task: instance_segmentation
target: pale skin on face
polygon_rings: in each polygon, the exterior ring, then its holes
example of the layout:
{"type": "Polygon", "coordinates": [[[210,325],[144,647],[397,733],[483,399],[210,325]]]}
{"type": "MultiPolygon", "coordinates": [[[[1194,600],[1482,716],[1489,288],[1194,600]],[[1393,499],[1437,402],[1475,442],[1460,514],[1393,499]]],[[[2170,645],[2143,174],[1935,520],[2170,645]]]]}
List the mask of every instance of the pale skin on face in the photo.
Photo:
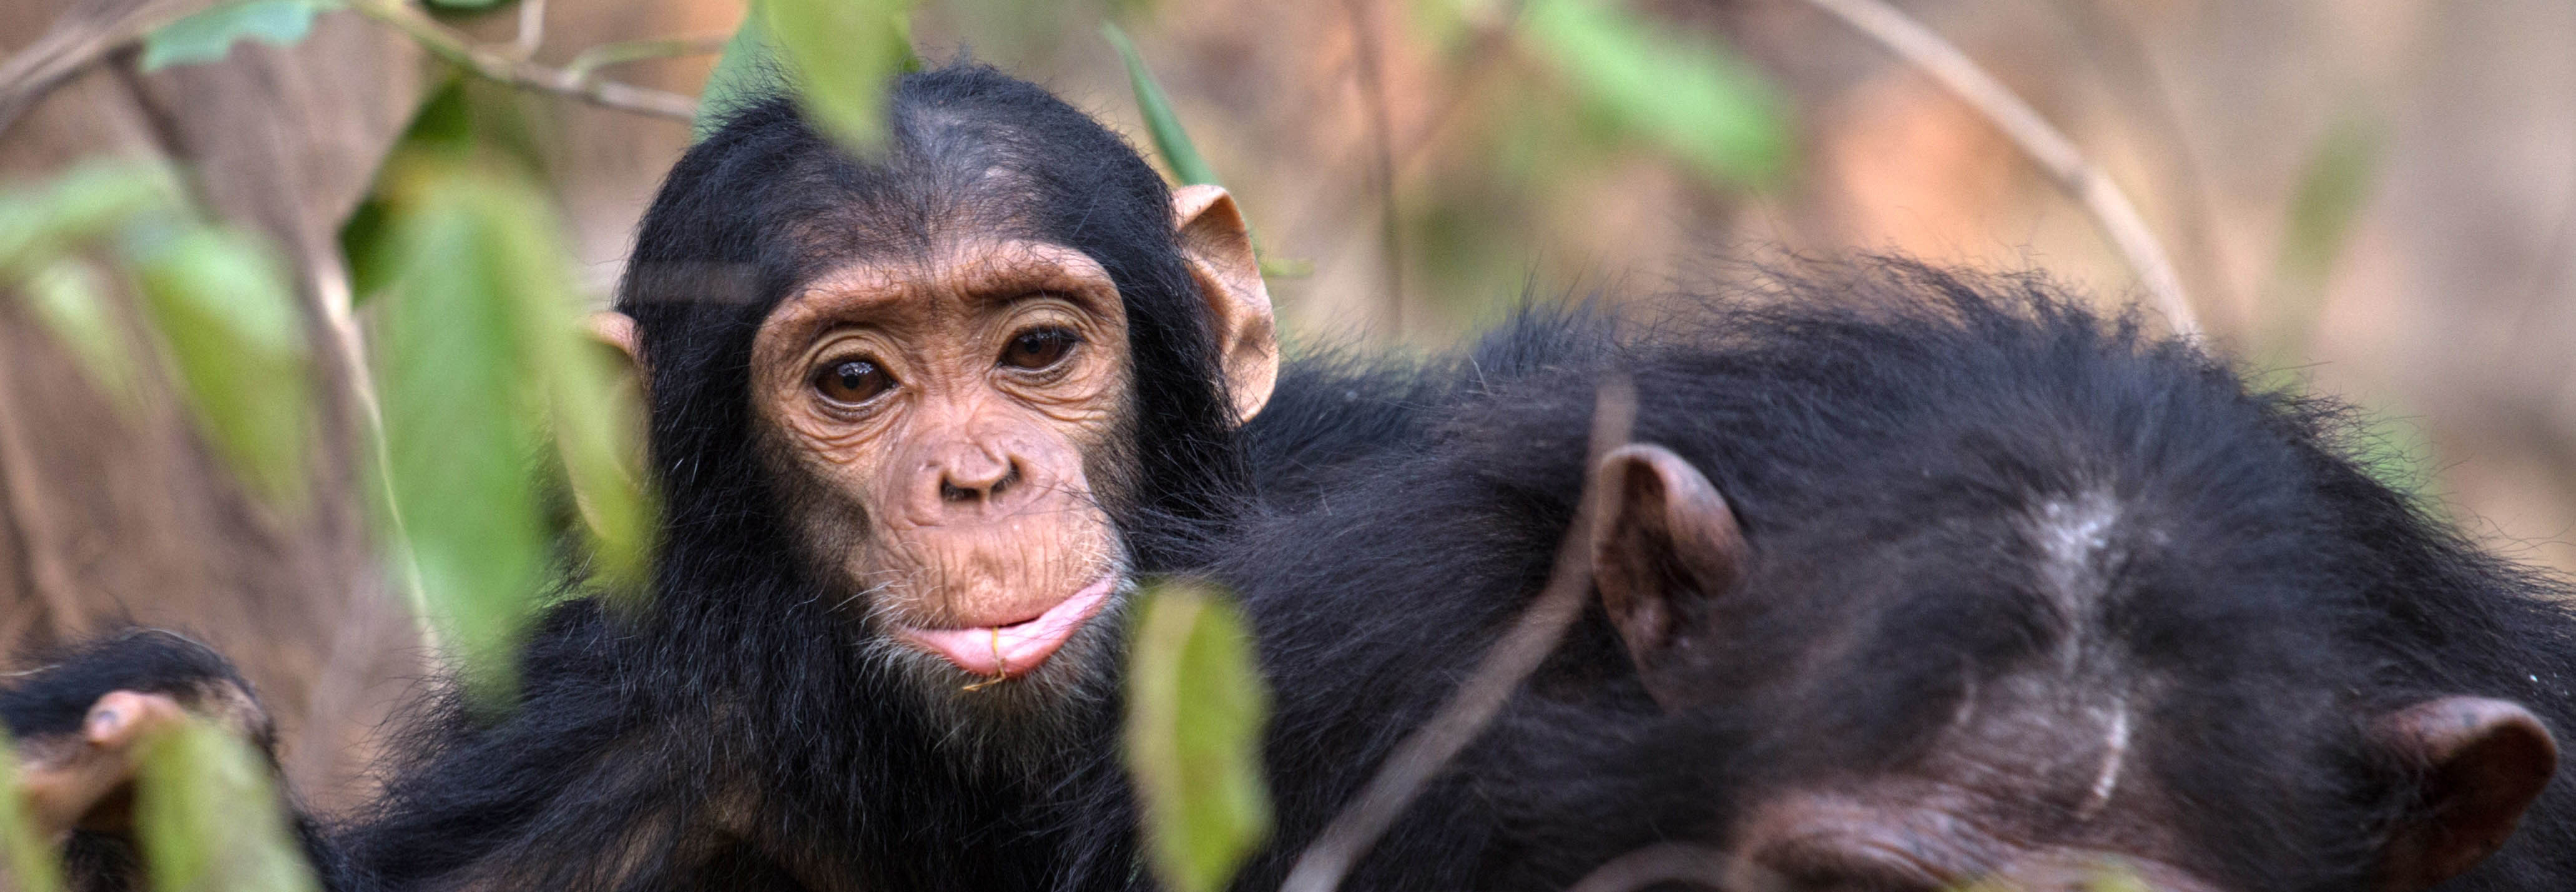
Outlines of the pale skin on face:
{"type": "Polygon", "coordinates": [[[1105,271],[1082,253],[1044,242],[949,242],[916,264],[853,264],[818,277],[774,311],[754,341],[754,403],[763,422],[782,432],[802,472],[843,492],[864,492],[869,536],[838,561],[849,585],[895,593],[887,613],[903,625],[934,628],[997,626],[1031,619],[1111,570],[1117,546],[1108,517],[1094,501],[1082,460],[1120,432],[1128,387],[1125,310],[1105,271]]]}

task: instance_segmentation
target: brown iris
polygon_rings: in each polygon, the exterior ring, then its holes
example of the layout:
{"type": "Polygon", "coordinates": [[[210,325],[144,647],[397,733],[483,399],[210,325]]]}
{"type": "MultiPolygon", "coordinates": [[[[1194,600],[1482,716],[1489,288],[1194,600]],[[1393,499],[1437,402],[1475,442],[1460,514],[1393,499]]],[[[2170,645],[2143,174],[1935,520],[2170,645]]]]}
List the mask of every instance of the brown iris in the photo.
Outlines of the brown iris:
{"type": "Polygon", "coordinates": [[[1044,369],[1060,362],[1080,339],[1072,331],[1062,328],[1050,327],[1030,330],[1017,335],[1003,352],[1000,361],[1002,365],[1029,370],[1044,369]]]}
{"type": "Polygon", "coordinates": [[[854,359],[836,363],[819,370],[814,381],[815,388],[827,398],[840,403],[853,404],[864,403],[892,389],[896,383],[893,377],[871,360],[854,359]]]}

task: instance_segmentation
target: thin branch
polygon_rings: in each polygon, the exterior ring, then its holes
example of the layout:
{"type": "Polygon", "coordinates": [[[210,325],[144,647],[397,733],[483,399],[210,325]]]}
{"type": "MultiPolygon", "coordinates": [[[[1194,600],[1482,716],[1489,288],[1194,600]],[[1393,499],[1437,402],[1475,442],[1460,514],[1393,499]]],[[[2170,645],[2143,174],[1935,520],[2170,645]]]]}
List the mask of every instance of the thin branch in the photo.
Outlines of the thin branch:
{"type": "MultiPolygon", "coordinates": [[[[1332,892],[1352,868],[1440,770],[1477,737],[1525,679],[1555,647],[1565,631],[1581,613],[1591,588],[1590,541],[1605,495],[1587,486],[1573,521],[1559,547],[1548,584],[1434,716],[1399,743],[1368,783],[1303,851],[1282,886],[1282,892],[1332,892]]],[[[1633,385],[1623,378],[1604,382],[1597,397],[1585,469],[1589,471],[1604,453],[1627,442],[1636,412],[1633,385]]]]}
{"type": "Polygon", "coordinates": [[[685,95],[599,79],[586,74],[543,66],[475,45],[462,34],[435,21],[428,14],[402,0],[356,0],[349,8],[404,32],[431,53],[487,79],[524,88],[561,95],[620,110],[683,121],[694,120],[697,101],[685,95]]]}
{"type": "Polygon", "coordinates": [[[518,11],[517,32],[510,48],[510,57],[524,62],[533,58],[541,46],[543,39],[548,0],[520,0],[518,11]]]}
{"type": "Polygon", "coordinates": [[[2058,5],[2092,51],[2087,54],[2124,101],[2149,122],[2141,130],[2160,145],[2168,179],[2181,196],[2173,205],[2184,257],[2197,272],[2192,287],[2220,307],[2238,307],[2221,243],[2214,237],[2210,221],[2215,216],[2208,187],[2189,137],[2190,129],[2179,109],[2167,79],[2161,76],[2146,44],[2120,14],[2107,8],[2107,0],[2060,0],[2058,5]]]}
{"type": "Polygon", "coordinates": [[[1371,117],[1376,186],[1380,198],[1381,234],[1388,299],[1385,331],[1389,340],[1400,340],[1403,333],[1405,299],[1403,281],[1404,268],[1399,218],[1395,198],[1395,157],[1391,120],[1382,79],[1383,73],[1374,33],[1367,20],[1367,0],[1345,0],[1344,5],[1349,18],[1356,56],[1359,86],[1371,117]]]}
{"type": "Polygon", "coordinates": [[[2200,327],[2169,256],[2126,195],[2066,137],[2011,91],[1936,33],[1880,0],[1804,0],[1873,39],[1950,90],[1995,125],[2091,214],[2115,248],[2125,256],[2178,334],[2197,338],[2200,327]]]}
{"type": "Polygon", "coordinates": [[[89,0],[64,12],[41,36],[0,62],[0,132],[37,101],[119,49],[184,13],[189,0],[89,0]]]}
{"type": "Polygon", "coordinates": [[[723,32],[698,35],[607,43],[587,48],[572,58],[563,68],[566,73],[576,77],[587,77],[602,68],[649,60],[713,54],[720,53],[732,35],[723,32]]]}

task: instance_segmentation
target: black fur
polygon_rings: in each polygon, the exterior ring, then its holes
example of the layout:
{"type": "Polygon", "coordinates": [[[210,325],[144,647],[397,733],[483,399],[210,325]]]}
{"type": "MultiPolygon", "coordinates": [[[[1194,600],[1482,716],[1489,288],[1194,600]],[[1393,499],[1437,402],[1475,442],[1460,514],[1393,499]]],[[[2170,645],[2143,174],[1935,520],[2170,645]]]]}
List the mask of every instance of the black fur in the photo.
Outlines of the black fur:
{"type": "Polygon", "coordinates": [[[78,732],[91,706],[105,693],[119,690],[170,695],[184,704],[194,704],[223,685],[248,693],[250,686],[221,655],[194,640],[170,631],[138,628],[101,638],[46,659],[47,666],[26,676],[26,682],[0,689],[0,718],[13,737],[33,737],[78,732]]]}
{"type": "MultiPolygon", "coordinates": [[[[1674,838],[1722,845],[1739,808],[1804,780],[1906,766],[1974,682],[2021,670],[2066,632],[2049,621],[2020,519],[2046,501],[2103,493],[2118,510],[2093,647],[2122,656],[2122,681],[2154,681],[2138,748],[2152,782],[2180,803],[2192,870],[2234,889],[2360,890],[2390,821],[2414,804],[2402,774],[2362,742],[2367,719],[2426,697],[2470,693],[2522,702],[2567,740],[2576,655],[2565,585],[2488,556],[2366,472],[2350,411],[2330,402],[2260,391],[2192,346],[2143,334],[2134,317],[2100,318],[2036,278],[1984,279],[1894,263],[1806,273],[1768,295],[1715,301],[1596,363],[1565,363],[1425,417],[1424,448],[1389,452],[1340,475],[1305,507],[1250,518],[1214,569],[1247,599],[1278,701],[1266,751],[1280,812],[1276,844],[1240,876],[1237,889],[1274,888],[1290,862],[1406,732],[1428,716],[1541,585],[1578,500],[1595,391],[1607,373],[1632,378],[1639,399],[1634,440],[1668,446],[1703,471],[1730,500],[1752,547],[1748,580],[1732,595],[1683,603],[1725,656],[1694,679],[1713,705],[1665,715],[1648,698],[1596,605],[1502,716],[1358,869],[1350,888],[1560,889],[1619,853],[1674,838]]],[[[2576,886],[2576,783],[2556,778],[2505,850],[2443,890],[2556,890],[2576,886]]]]}
{"type": "MultiPolygon", "coordinates": [[[[1167,186],[1122,139],[1042,90],[980,66],[958,65],[902,78],[892,100],[891,149],[868,163],[851,162],[804,125],[784,97],[745,104],[676,166],[645,219],[616,306],[635,319],[651,385],[650,449],[664,504],[662,545],[648,608],[629,612],[583,598],[550,609],[519,656],[520,699],[503,710],[448,697],[424,704],[400,738],[381,799],[315,840],[314,855],[334,890],[494,887],[564,889],[796,888],[795,876],[830,889],[1126,888],[1136,875],[1115,736],[1117,680],[1107,668],[1068,686],[1045,723],[964,725],[925,707],[832,588],[808,573],[782,511],[808,482],[777,478],[750,407],[748,356],[757,325],[791,288],[836,262],[903,259],[929,248],[934,227],[1066,244],[1102,264],[1127,306],[1133,391],[1125,486],[1103,498],[1140,572],[1172,568],[1263,487],[1293,487],[1364,451],[1358,441],[1402,430],[1410,365],[1322,364],[1289,373],[1281,406],[1261,416],[1265,454],[1299,456],[1296,473],[1256,483],[1218,371],[1207,318],[1175,243],[1167,186]],[[1359,402],[1303,399],[1308,386],[1372,394],[1359,402]]],[[[142,664],[50,674],[23,698],[73,710],[127,680],[147,680],[142,664]]],[[[1124,637],[1119,617],[1105,613],[1059,655],[1089,648],[1109,668],[1124,637]]]]}
{"type": "MultiPolygon", "coordinates": [[[[762,318],[789,290],[835,262],[899,258],[928,249],[932,227],[967,221],[984,233],[1041,239],[1079,249],[1105,267],[1127,306],[1133,362],[1135,497],[1109,505],[1140,568],[1154,569],[1247,492],[1248,480],[1199,302],[1173,242],[1169,195],[1161,179],[1118,137],[1040,89],[977,66],[960,66],[904,77],[895,94],[890,153],[869,164],[852,164],[804,125],[784,98],[744,106],[677,165],[645,220],[617,306],[636,319],[653,386],[651,445],[664,495],[666,532],[651,609],[633,620],[584,602],[556,611],[525,652],[523,700],[509,717],[478,725],[456,710],[423,740],[372,816],[347,837],[351,859],[373,882],[401,889],[492,875],[529,888],[783,888],[790,873],[872,888],[1046,888],[1119,886],[1132,870],[1117,822],[1075,822],[1059,807],[1063,789],[1114,783],[1115,679],[1088,679],[1051,747],[1016,746],[1021,758],[986,758],[984,739],[920,708],[838,606],[841,596],[807,574],[778,508],[796,497],[763,461],[746,382],[751,340],[762,318]],[[747,826],[749,838],[725,838],[713,828],[747,826]]],[[[1093,648],[1115,640],[1114,621],[1084,631],[1093,648]]]]}

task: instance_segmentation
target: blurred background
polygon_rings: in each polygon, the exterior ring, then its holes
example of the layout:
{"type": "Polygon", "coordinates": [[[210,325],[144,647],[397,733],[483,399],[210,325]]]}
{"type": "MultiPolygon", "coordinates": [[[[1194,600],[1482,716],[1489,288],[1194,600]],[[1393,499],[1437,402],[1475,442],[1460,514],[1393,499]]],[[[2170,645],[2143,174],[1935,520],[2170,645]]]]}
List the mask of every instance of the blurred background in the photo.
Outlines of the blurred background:
{"type": "MultiPolygon", "coordinates": [[[[1214,174],[1241,199],[1261,243],[1290,347],[1337,342],[1429,349],[1450,343],[1521,299],[1603,290],[1634,301],[1723,281],[1763,258],[1887,251],[2000,270],[2042,269],[2109,306],[2147,298],[2140,275],[2089,212],[1984,115],[1862,33],[1804,0],[1639,0],[1609,4],[1436,0],[924,1],[911,20],[915,48],[933,62],[965,54],[1046,86],[1151,147],[1126,68],[1100,26],[1121,24],[1214,174]]],[[[296,298],[317,388],[302,508],[285,511],[234,483],[174,395],[111,397],[34,301],[0,300],[0,638],[11,670],[45,647],[122,619],[190,630],[242,659],[285,725],[290,779],[328,808],[360,788],[370,732],[424,672],[428,654],[369,533],[362,360],[364,244],[383,162],[434,94],[472,107],[443,121],[531,172],[563,222],[576,294],[601,302],[617,280],[638,216],[691,134],[685,110],[746,10],[742,0],[533,0],[418,11],[417,20],[303,0],[306,29],[146,72],[139,35],[215,4],[208,0],[9,0],[0,24],[0,186],[29,191],[101,157],[170,160],[204,216],[266,240],[296,298]],[[537,79],[589,71],[547,90],[455,77],[457,59],[537,79]],[[600,91],[605,78],[624,109],[562,94],[600,91]]],[[[2576,35],[2576,5],[2557,0],[1904,0],[1893,5],[1947,39],[2060,130],[2128,196],[2167,253],[2204,336],[2260,371],[2365,406],[2404,476],[2471,533],[2521,561],[2576,570],[2576,35]]]]}

